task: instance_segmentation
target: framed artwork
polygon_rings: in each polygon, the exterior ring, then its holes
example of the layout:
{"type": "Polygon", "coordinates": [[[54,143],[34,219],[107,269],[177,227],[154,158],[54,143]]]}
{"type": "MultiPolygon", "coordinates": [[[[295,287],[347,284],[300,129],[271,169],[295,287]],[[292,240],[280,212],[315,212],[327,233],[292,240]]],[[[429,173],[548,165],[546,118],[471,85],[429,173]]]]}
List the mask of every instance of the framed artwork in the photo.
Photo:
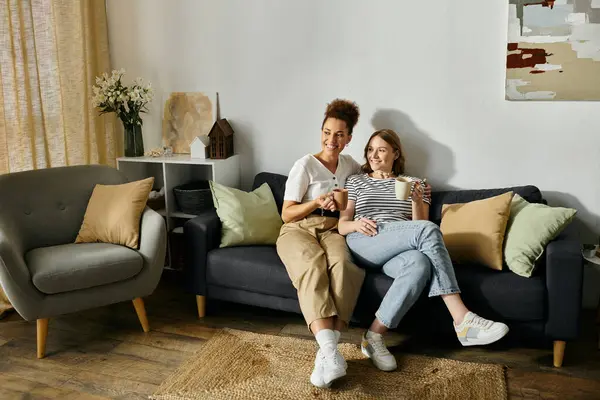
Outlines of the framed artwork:
{"type": "Polygon", "coordinates": [[[600,100],[600,0],[509,0],[508,36],[506,66],[506,87],[505,96],[507,100],[600,100]]]}
{"type": "Polygon", "coordinates": [[[196,137],[201,136],[207,136],[216,120],[217,116],[217,104],[216,93],[212,93],[208,94],[200,92],[172,92],[165,102],[162,127],[163,145],[173,147],[173,153],[190,153],[190,146],[196,137]]]}

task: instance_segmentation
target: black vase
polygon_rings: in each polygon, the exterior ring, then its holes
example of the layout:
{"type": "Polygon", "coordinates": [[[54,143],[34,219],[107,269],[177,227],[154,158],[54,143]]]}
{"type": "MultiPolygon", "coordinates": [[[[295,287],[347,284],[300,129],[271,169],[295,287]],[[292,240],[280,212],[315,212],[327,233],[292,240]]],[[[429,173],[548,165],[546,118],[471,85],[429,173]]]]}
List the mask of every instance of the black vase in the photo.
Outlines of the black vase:
{"type": "Polygon", "coordinates": [[[144,149],[142,133],[142,126],[137,124],[124,124],[124,155],[127,157],[136,157],[144,155],[144,149]]]}

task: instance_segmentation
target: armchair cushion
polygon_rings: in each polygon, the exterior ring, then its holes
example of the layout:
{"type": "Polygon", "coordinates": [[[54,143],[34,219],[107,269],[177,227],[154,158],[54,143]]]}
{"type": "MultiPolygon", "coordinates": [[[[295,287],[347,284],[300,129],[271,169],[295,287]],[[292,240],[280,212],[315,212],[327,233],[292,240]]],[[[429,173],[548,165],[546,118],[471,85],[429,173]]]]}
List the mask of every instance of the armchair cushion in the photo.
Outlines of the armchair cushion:
{"type": "Polygon", "coordinates": [[[143,259],[139,253],[124,246],[102,243],[85,243],[60,245],[35,249],[26,253],[25,258],[27,266],[31,273],[33,283],[39,291],[48,294],[60,293],[100,286],[128,279],[138,274],[143,266],[143,259]]]}

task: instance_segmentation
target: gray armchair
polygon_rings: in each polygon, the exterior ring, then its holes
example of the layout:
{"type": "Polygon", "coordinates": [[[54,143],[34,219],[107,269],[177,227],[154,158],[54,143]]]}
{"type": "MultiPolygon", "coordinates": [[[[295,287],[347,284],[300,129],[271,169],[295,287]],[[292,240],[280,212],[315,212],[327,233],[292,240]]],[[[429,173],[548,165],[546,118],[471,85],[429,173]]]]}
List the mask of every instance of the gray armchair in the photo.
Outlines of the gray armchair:
{"type": "Polygon", "coordinates": [[[37,358],[44,358],[49,318],[65,314],[124,301],[132,300],[139,319],[145,333],[149,328],[142,297],[152,294],[158,283],[162,272],[166,248],[166,229],[163,217],[147,207],[141,217],[140,245],[138,250],[112,244],[98,243],[73,244],[80,228],[91,193],[96,184],[120,184],[128,181],[118,170],[106,166],[90,165],[46,169],[0,175],[0,282],[8,298],[18,313],[27,321],[37,320],[37,358]]]}

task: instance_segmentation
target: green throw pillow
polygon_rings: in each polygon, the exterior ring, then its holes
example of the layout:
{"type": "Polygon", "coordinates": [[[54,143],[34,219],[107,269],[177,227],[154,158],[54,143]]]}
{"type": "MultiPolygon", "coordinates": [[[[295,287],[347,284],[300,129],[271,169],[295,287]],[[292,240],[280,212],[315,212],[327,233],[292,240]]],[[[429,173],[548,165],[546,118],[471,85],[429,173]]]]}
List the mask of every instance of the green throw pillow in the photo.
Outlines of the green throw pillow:
{"type": "Polygon", "coordinates": [[[225,247],[243,245],[271,245],[276,243],[282,223],[273,195],[269,186],[265,183],[253,191],[249,192],[227,187],[210,180],[210,186],[215,207],[222,224],[222,233],[220,247],[225,247]]]}
{"type": "Polygon", "coordinates": [[[530,277],[537,261],[542,254],[547,244],[559,234],[573,219],[577,211],[571,208],[553,207],[542,204],[530,203],[515,193],[512,201],[509,220],[506,228],[504,254],[505,260],[510,270],[523,277],[530,277]]]}

